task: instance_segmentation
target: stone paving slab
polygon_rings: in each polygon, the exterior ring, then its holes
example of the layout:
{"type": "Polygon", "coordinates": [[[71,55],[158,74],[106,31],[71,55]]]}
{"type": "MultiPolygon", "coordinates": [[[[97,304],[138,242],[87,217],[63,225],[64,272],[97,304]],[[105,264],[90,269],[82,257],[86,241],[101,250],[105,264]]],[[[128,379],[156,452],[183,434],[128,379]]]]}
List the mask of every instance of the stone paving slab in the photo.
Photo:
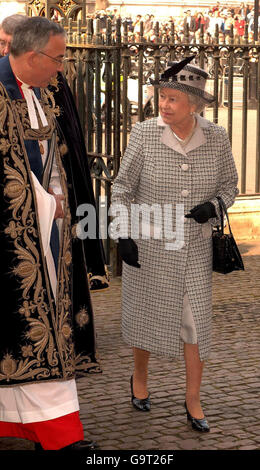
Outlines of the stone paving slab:
{"type": "MultiPolygon", "coordinates": [[[[211,426],[211,433],[201,434],[192,430],[187,423],[183,406],[185,394],[185,370],[183,362],[152,356],[150,361],[149,386],[152,402],[151,413],[142,413],[132,407],[130,400],[130,377],[132,373],[132,358],[131,349],[122,342],[120,325],[121,278],[112,279],[110,288],[104,292],[92,293],[96,322],[98,348],[103,370],[103,374],[95,374],[77,381],[80,404],[80,413],[86,436],[95,439],[103,450],[224,450],[249,450],[260,449],[260,415],[259,398],[260,382],[259,365],[260,343],[260,241],[239,244],[244,260],[246,271],[227,275],[213,274],[213,316],[212,353],[205,366],[201,395],[204,410],[211,426]]],[[[32,450],[32,443],[21,440],[4,438],[0,440],[0,450],[32,450]]]]}

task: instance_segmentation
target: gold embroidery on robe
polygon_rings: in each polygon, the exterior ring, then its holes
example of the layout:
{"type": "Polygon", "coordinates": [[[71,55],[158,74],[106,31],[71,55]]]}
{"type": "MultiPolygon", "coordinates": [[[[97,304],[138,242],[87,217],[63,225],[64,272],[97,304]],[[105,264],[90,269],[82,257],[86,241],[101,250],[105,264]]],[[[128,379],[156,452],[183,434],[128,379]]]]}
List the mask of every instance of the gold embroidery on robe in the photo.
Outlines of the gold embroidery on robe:
{"type": "Polygon", "coordinates": [[[48,124],[47,126],[43,126],[37,109],[36,110],[36,114],[38,119],[39,129],[32,129],[31,127],[26,100],[22,99],[12,101],[12,108],[14,113],[18,118],[21,124],[19,127],[20,134],[23,139],[36,140],[41,140],[50,139],[52,135],[56,125],[55,118],[56,115],[59,115],[59,109],[56,105],[52,93],[47,89],[41,89],[41,96],[40,103],[46,117],[48,124]]]}
{"type": "MultiPolygon", "coordinates": [[[[3,161],[5,180],[4,194],[8,201],[9,219],[5,228],[5,233],[13,244],[13,251],[16,262],[12,272],[20,284],[22,294],[17,310],[24,319],[27,324],[24,329],[23,344],[21,344],[21,358],[19,362],[15,360],[11,351],[7,351],[0,362],[0,381],[7,383],[12,380],[23,381],[30,378],[30,382],[48,378],[56,379],[60,378],[67,379],[73,377],[75,373],[75,359],[70,310],[70,291],[71,243],[70,212],[68,206],[68,198],[65,172],[62,166],[57,145],[56,152],[56,161],[60,171],[61,185],[65,199],[64,204],[65,210],[60,248],[59,264],[57,281],[58,289],[57,303],[55,308],[48,277],[47,269],[42,248],[37,211],[37,204],[30,172],[30,166],[23,139],[32,138],[28,123],[28,114],[22,102],[18,100],[16,104],[10,101],[4,88],[0,83],[0,120],[1,132],[4,137],[0,141],[2,151],[5,156],[3,161]],[[25,126],[25,132],[21,131],[25,126]]],[[[42,92],[43,102],[49,125],[38,130],[45,139],[53,129],[54,123],[54,118],[51,114],[49,103],[53,103],[52,112],[56,110],[49,93],[42,92]]]]}
{"type": "Polygon", "coordinates": [[[89,315],[87,311],[86,307],[82,307],[79,311],[75,316],[76,323],[77,323],[80,328],[84,328],[89,322],[89,315]]]}

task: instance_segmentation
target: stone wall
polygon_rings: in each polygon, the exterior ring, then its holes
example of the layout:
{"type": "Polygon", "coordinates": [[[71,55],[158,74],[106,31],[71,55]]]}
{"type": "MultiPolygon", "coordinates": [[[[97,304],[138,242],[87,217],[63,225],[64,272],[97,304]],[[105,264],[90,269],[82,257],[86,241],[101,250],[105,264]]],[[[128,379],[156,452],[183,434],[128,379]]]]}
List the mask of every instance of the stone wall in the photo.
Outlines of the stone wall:
{"type": "Polygon", "coordinates": [[[235,203],[228,211],[232,231],[236,239],[241,240],[246,240],[250,239],[255,240],[260,240],[260,199],[259,195],[247,197],[248,196],[241,196],[236,199],[235,203]]]}

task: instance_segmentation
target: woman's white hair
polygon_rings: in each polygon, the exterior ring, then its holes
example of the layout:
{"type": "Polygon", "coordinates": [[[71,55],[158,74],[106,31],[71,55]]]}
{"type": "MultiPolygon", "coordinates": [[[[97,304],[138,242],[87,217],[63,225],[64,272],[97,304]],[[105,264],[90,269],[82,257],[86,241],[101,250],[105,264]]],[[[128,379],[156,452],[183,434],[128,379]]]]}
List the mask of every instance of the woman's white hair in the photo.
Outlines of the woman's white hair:
{"type": "Polygon", "coordinates": [[[192,104],[196,106],[196,111],[197,113],[201,113],[208,104],[204,99],[199,96],[189,93],[187,93],[187,94],[190,104],[192,104]]]}

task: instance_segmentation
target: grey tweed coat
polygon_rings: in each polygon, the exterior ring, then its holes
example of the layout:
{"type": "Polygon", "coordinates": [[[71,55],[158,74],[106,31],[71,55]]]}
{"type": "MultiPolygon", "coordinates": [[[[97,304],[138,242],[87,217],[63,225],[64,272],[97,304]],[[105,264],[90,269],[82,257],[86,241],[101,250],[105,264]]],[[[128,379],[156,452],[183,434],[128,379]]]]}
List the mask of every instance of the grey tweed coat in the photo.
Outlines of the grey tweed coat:
{"type": "Polygon", "coordinates": [[[122,289],[122,328],[123,338],[128,344],[160,355],[179,358],[183,357],[183,343],[180,337],[183,309],[184,292],[186,288],[196,328],[200,357],[201,361],[208,357],[210,349],[212,310],[212,224],[217,221],[213,219],[203,225],[182,216],[195,206],[210,200],[215,206],[218,215],[218,204],[216,196],[221,196],[228,208],[232,205],[238,192],[237,186],[238,178],[227,134],[224,128],[216,125],[197,115],[197,126],[192,137],[184,151],[169,127],[160,118],[154,118],[135,125],[131,133],[129,143],[122,161],[119,173],[114,183],[112,195],[112,208],[117,204],[124,204],[128,209],[128,214],[132,214],[137,204],[146,204],[163,211],[163,223],[158,225],[159,216],[150,219],[153,237],[148,237],[146,231],[150,218],[144,217],[143,230],[139,238],[130,230],[141,225],[132,215],[132,226],[130,216],[121,221],[128,235],[135,239],[138,246],[140,269],[123,264],[122,289]],[[169,224],[170,219],[173,233],[173,249],[169,249],[169,234],[164,227],[169,224]],[[178,215],[177,204],[182,215],[178,215]],[[182,227],[178,233],[177,226],[182,227]]]}

